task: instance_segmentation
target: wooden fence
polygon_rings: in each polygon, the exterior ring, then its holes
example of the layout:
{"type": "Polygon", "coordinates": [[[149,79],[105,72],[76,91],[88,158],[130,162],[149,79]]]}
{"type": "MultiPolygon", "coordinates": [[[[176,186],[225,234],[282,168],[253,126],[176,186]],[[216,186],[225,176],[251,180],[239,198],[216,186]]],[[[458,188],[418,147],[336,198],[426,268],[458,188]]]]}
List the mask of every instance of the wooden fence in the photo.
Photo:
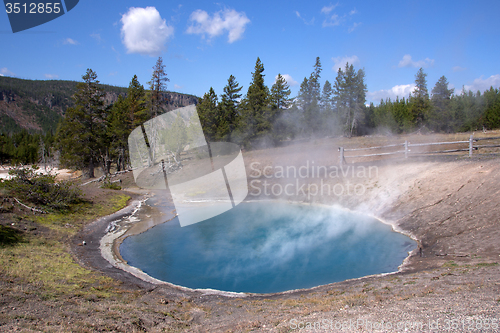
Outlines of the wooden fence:
{"type": "Polygon", "coordinates": [[[339,147],[340,157],[340,164],[346,163],[345,158],[355,158],[364,157],[381,156],[403,154],[406,159],[411,154],[415,155],[420,154],[450,153],[453,152],[468,151],[469,157],[472,157],[473,150],[477,150],[481,148],[491,148],[500,147],[500,144],[474,145],[475,142],[487,140],[498,140],[500,137],[493,137],[475,138],[471,134],[468,141],[439,142],[425,143],[420,143],[412,144],[407,140],[401,144],[395,144],[383,146],[360,148],[349,148],[339,147]],[[420,152],[412,152],[410,148],[413,147],[419,147],[443,145],[451,145],[454,144],[468,144],[467,148],[452,149],[420,152]],[[345,156],[345,152],[376,150],[380,150],[390,148],[398,148],[401,147],[401,149],[396,151],[388,152],[364,154],[365,155],[357,155],[345,156]]]}

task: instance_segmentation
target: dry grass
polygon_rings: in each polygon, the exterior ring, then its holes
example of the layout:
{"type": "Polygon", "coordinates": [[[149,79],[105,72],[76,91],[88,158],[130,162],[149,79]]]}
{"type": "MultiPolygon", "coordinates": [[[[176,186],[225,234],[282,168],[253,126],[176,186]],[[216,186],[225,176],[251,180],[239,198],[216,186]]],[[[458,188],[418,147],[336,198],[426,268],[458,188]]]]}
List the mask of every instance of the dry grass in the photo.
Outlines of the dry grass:
{"type": "Polygon", "coordinates": [[[114,280],[83,268],[75,263],[62,244],[55,241],[40,239],[33,239],[26,243],[21,243],[15,246],[5,248],[0,251],[0,271],[6,278],[18,281],[22,283],[28,283],[37,286],[35,291],[42,299],[46,299],[70,294],[78,296],[93,295],[97,297],[107,297],[111,296],[110,290],[118,285],[114,280]]]}
{"type": "Polygon", "coordinates": [[[44,299],[55,298],[62,295],[85,296],[104,298],[112,296],[119,283],[112,279],[101,274],[84,268],[77,264],[68,252],[63,240],[75,234],[83,224],[100,216],[109,214],[124,207],[129,197],[122,194],[116,194],[108,197],[107,203],[94,205],[88,204],[81,204],[74,208],[70,214],[50,214],[39,216],[24,216],[23,219],[31,219],[37,223],[49,228],[50,232],[37,236],[25,236],[21,242],[14,245],[0,248],[0,275],[4,280],[15,281],[19,284],[29,284],[36,287],[25,293],[34,293],[44,299]]]}
{"type": "Polygon", "coordinates": [[[96,219],[101,216],[106,216],[126,206],[127,202],[130,198],[128,195],[118,194],[107,194],[105,200],[101,200],[97,205],[90,202],[81,203],[73,206],[69,212],[61,213],[57,213],[27,217],[32,219],[33,221],[59,233],[72,236],[80,230],[82,226],[96,219]]]}

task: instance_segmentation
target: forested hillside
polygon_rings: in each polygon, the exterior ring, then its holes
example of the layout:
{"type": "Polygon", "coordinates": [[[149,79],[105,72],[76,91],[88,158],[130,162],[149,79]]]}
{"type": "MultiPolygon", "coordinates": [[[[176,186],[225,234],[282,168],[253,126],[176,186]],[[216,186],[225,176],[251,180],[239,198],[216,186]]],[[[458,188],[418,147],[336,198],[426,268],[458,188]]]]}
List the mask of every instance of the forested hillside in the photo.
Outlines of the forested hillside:
{"type": "MultiPolygon", "coordinates": [[[[73,124],[68,128],[68,121],[63,121],[69,113],[71,117],[83,107],[78,104],[78,92],[83,89],[82,82],[53,80],[42,81],[28,80],[0,76],[0,163],[25,164],[39,163],[57,160],[60,152],[67,166],[81,167],[68,161],[75,161],[77,156],[85,156],[85,151],[88,147],[81,148],[79,143],[90,137],[93,141],[97,140],[96,133],[88,134],[85,130],[79,131],[80,126],[85,126],[86,117],[69,120],[73,124]],[[68,142],[63,139],[66,134],[74,136],[76,142],[68,142]],[[67,151],[72,147],[80,150],[67,151]],[[63,146],[62,142],[68,143],[68,146],[63,146]]],[[[151,116],[184,106],[195,104],[199,101],[196,96],[166,91],[166,85],[149,85],[154,91],[145,90],[134,75],[130,84],[134,87],[124,88],[100,84],[96,77],[92,80],[92,88],[99,92],[98,104],[100,112],[96,125],[103,126],[104,136],[99,137],[97,150],[106,150],[106,162],[102,162],[102,156],[96,157],[96,165],[109,162],[110,158],[121,158],[120,163],[125,166],[124,157],[128,156],[124,150],[126,139],[132,125],[137,126],[151,116]],[[137,119],[129,123],[125,114],[135,109],[137,119]]],[[[93,118],[92,110],[83,111],[93,118]]]]}
{"type": "MultiPolygon", "coordinates": [[[[37,80],[27,80],[0,76],[0,133],[7,134],[19,133],[23,128],[31,133],[40,132],[45,133],[50,132],[55,133],[58,123],[68,107],[74,107],[73,96],[77,90],[77,81],[50,80],[45,81],[37,80]]],[[[198,99],[194,96],[172,92],[163,92],[165,102],[163,107],[167,110],[196,103],[198,99]]],[[[117,101],[119,95],[127,95],[127,88],[107,85],[100,85],[105,93],[104,101],[107,106],[117,101]]]]}

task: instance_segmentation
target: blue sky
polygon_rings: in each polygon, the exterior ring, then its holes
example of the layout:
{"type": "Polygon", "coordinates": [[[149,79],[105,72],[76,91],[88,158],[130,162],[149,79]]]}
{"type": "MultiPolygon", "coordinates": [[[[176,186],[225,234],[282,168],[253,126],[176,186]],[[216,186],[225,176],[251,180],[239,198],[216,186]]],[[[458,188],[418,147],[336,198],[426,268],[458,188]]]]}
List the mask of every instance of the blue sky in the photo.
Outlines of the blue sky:
{"type": "Polygon", "coordinates": [[[320,80],[335,81],[337,68],[349,60],[357,69],[364,68],[366,73],[365,82],[368,88],[367,101],[379,102],[382,97],[406,97],[413,88],[414,77],[419,67],[425,68],[429,91],[444,74],[457,93],[463,88],[483,91],[491,86],[500,87],[500,1],[337,1],[231,1],[218,3],[203,1],[105,1],[81,0],[73,10],[54,20],[26,31],[13,34],[6,13],[0,13],[0,75],[39,80],[49,79],[80,80],[87,68],[93,68],[102,83],[126,87],[135,73],[144,86],[150,79],[153,66],[159,56],[163,57],[169,79],[168,90],[202,96],[212,86],[220,96],[229,76],[234,75],[246,93],[257,56],[265,66],[266,84],[270,87],[278,73],[285,75],[295,97],[303,79],[311,74],[316,56],[320,57],[323,69],[320,80]]]}

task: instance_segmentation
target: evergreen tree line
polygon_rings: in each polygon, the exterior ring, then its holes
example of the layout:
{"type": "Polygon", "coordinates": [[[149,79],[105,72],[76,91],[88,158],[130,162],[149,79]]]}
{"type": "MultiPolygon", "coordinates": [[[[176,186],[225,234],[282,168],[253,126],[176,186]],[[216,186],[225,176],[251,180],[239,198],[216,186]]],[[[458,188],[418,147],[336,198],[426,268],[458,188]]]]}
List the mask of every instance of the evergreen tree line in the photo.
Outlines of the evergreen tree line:
{"type": "MultiPolygon", "coordinates": [[[[270,89],[264,82],[264,65],[258,57],[246,95],[242,93],[243,88],[231,74],[222,93],[219,97],[212,88],[198,100],[197,111],[207,140],[235,142],[249,149],[272,145],[278,145],[286,140],[297,138],[308,138],[343,135],[347,137],[372,133],[382,128],[398,134],[424,128],[438,132],[450,132],[500,128],[500,95],[498,89],[491,88],[482,94],[462,91],[458,96],[449,88],[446,77],[441,77],[429,94],[427,87],[426,75],[421,67],[415,77],[415,89],[407,98],[382,100],[379,106],[366,105],[366,86],[364,82],[365,74],[363,69],[356,70],[351,63],[338,70],[334,81],[327,80],[321,85],[321,62],[317,56],[310,76],[303,79],[297,96],[292,99],[290,88],[284,77],[279,73],[270,89]]],[[[0,135],[0,161],[26,164],[39,163],[54,157],[57,150],[62,165],[85,170],[88,176],[93,177],[95,168],[100,167],[108,174],[113,164],[121,171],[129,166],[128,137],[131,131],[153,117],[165,112],[165,93],[168,80],[161,56],[153,68],[153,74],[147,91],[139,82],[137,76],[133,77],[125,94],[120,94],[115,103],[106,106],[104,86],[100,85],[95,72],[89,68],[82,77],[83,81],[77,84],[72,103],[58,127],[56,135],[31,134],[25,131],[10,136],[0,135]]]]}
{"type": "Polygon", "coordinates": [[[118,165],[119,171],[129,166],[127,142],[128,135],[132,129],[154,116],[173,108],[181,107],[187,103],[198,101],[194,96],[167,92],[165,83],[169,81],[162,62],[159,58],[153,69],[153,75],[147,91],[138,81],[135,75],[128,88],[115,87],[98,83],[96,73],[89,69],[84,76],[84,82],[64,81],[34,81],[0,76],[0,102],[21,107],[26,114],[33,117],[35,121],[42,128],[41,132],[21,128],[14,119],[4,114],[0,114],[0,163],[25,164],[41,164],[61,160],[66,166],[82,168],[90,172],[90,165],[103,166],[108,171],[112,163],[118,165]],[[68,120],[62,118],[54,108],[64,110],[68,120]],[[84,145],[85,139],[89,146],[84,145]]]}
{"type": "MultiPolygon", "coordinates": [[[[17,133],[5,134],[0,134],[0,162],[16,164],[41,164],[57,156],[62,166],[76,168],[84,171],[90,177],[94,177],[94,169],[100,166],[105,173],[109,173],[113,163],[119,171],[129,167],[128,142],[128,137],[131,131],[153,117],[165,112],[165,107],[170,101],[166,100],[166,84],[169,80],[161,56],[153,68],[153,74],[147,91],[139,82],[135,74],[124,94],[123,90],[114,103],[106,105],[105,98],[108,86],[101,85],[96,74],[91,68],[82,76],[83,82],[77,83],[71,106],[66,109],[64,118],[59,122],[55,137],[50,131],[45,135],[24,130],[17,133]]],[[[8,83],[16,84],[18,80],[13,80],[8,83]]],[[[20,93],[19,87],[15,86],[16,92],[20,93]]]]}
{"type": "Polygon", "coordinates": [[[495,129],[500,127],[500,91],[491,87],[483,93],[462,90],[460,94],[454,94],[454,89],[448,89],[447,77],[443,76],[437,81],[429,96],[426,80],[426,76],[421,67],[416,75],[416,87],[413,93],[407,98],[396,98],[395,102],[390,99],[382,100],[378,106],[370,105],[366,113],[366,125],[371,129],[382,128],[394,133],[403,133],[425,128],[431,131],[448,133],[495,129]]]}
{"type": "Polygon", "coordinates": [[[153,68],[153,72],[148,91],[139,82],[135,74],[128,87],[126,96],[120,94],[116,103],[105,105],[104,98],[105,94],[104,90],[99,84],[96,73],[90,69],[82,77],[83,81],[77,85],[77,91],[74,96],[75,106],[67,109],[65,116],[58,128],[56,136],[56,148],[61,152],[60,161],[62,165],[83,170],[90,177],[94,177],[94,171],[96,167],[101,167],[105,174],[109,174],[112,164],[116,165],[118,171],[125,169],[129,166],[128,137],[132,130],[139,126],[149,119],[164,112],[162,105],[166,103],[164,93],[166,89],[166,84],[169,80],[166,73],[162,58],[160,57],[153,68]]]}
{"type": "Polygon", "coordinates": [[[322,67],[318,56],[309,77],[303,78],[297,98],[291,98],[290,88],[284,77],[279,73],[270,90],[264,83],[264,66],[258,57],[252,75],[252,80],[243,98],[241,92],[242,88],[234,76],[230,76],[222,94],[219,99],[212,87],[199,101],[197,109],[206,136],[209,141],[231,141],[249,148],[278,144],[286,139],[318,137],[343,133],[349,136],[356,135],[362,126],[365,112],[366,88],[364,81],[364,73],[362,69],[356,71],[352,65],[346,64],[345,69],[339,69],[333,85],[327,79],[322,88],[320,82],[322,67]]]}
{"type": "Polygon", "coordinates": [[[204,133],[208,141],[224,141],[235,142],[248,146],[254,145],[265,140],[276,143],[286,138],[288,127],[282,113],[291,106],[292,102],[290,97],[291,91],[284,77],[280,73],[270,90],[264,83],[264,66],[258,57],[252,76],[252,81],[244,98],[241,93],[242,88],[233,75],[229,77],[223,93],[219,98],[212,87],[198,101],[197,110],[204,133]]]}
{"type": "Polygon", "coordinates": [[[37,133],[33,134],[24,129],[19,132],[11,135],[4,134],[0,134],[0,165],[9,162],[13,164],[42,164],[53,159],[53,151],[51,148],[54,144],[55,138],[52,132],[48,132],[45,134],[37,133]]]}
{"type": "Polygon", "coordinates": [[[397,133],[409,132],[421,129],[437,132],[453,132],[500,128],[500,95],[498,89],[491,88],[482,94],[463,91],[459,94],[454,94],[454,89],[449,89],[446,77],[442,76],[429,94],[427,86],[426,74],[421,67],[415,75],[415,89],[408,97],[391,101],[391,99],[381,100],[380,105],[366,105],[367,88],[364,82],[365,74],[363,69],[356,70],[352,64],[347,63],[344,68],[339,68],[333,84],[327,79],[321,87],[320,79],[322,70],[320,58],[317,57],[311,74],[302,81],[298,95],[294,98],[290,98],[290,88],[280,73],[270,90],[264,83],[264,66],[258,57],[246,95],[241,94],[242,87],[238,84],[235,77],[231,75],[220,99],[212,87],[199,101],[197,108],[207,139],[211,141],[233,141],[248,148],[271,144],[275,145],[284,140],[296,138],[308,138],[343,135],[348,137],[369,134],[382,130],[397,133]]]}

